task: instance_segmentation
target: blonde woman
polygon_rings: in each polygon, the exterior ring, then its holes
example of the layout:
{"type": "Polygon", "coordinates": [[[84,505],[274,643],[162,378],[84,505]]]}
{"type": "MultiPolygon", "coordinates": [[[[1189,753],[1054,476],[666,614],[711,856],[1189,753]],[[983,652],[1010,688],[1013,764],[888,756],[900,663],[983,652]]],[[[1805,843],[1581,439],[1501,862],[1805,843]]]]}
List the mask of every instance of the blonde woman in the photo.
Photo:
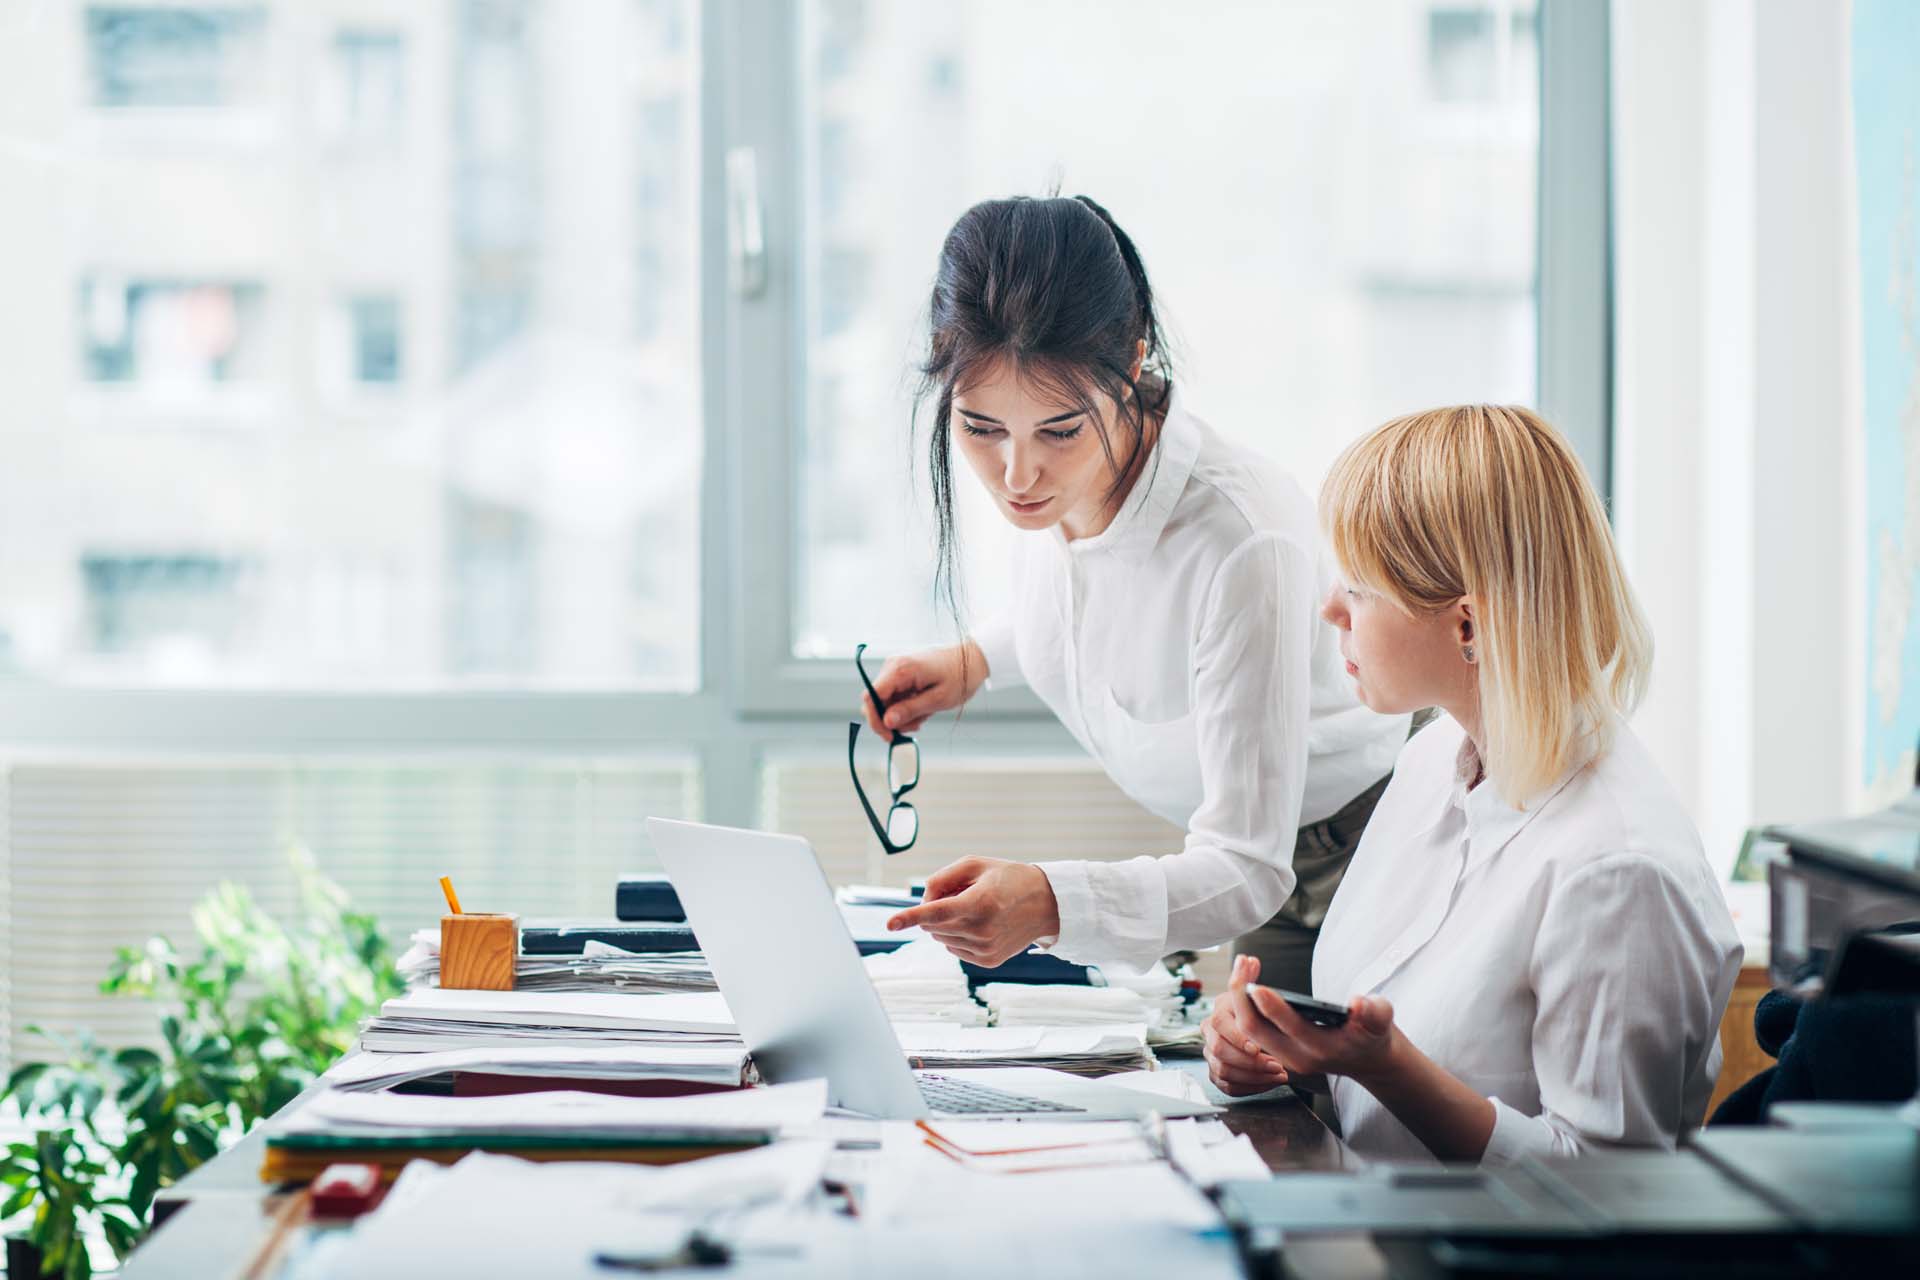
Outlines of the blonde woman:
{"type": "Polygon", "coordinates": [[[1256,980],[1259,962],[1242,956],[1205,1030],[1211,1078],[1230,1095],[1262,1091],[1297,1075],[1327,1074],[1345,1139],[1365,1157],[1504,1163],[1526,1155],[1564,1156],[1603,1146],[1669,1147],[1703,1116],[1719,1065],[1716,1031],[1742,952],[1696,831],[1641,743],[1624,723],[1645,685],[1652,644],[1619,562],[1601,504],[1565,439],[1527,409],[1476,406],[1436,410],[1389,422],[1347,449],[1321,493],[1321,517],[1345,580],[1324,602],[1361,702],[1386,714],[1431,705],[1445,713],[1406,746],[1325,919],[1313,964],[1313,995],[1348,1008],[1344,1026],[1314,1026],[1256,980]]]}

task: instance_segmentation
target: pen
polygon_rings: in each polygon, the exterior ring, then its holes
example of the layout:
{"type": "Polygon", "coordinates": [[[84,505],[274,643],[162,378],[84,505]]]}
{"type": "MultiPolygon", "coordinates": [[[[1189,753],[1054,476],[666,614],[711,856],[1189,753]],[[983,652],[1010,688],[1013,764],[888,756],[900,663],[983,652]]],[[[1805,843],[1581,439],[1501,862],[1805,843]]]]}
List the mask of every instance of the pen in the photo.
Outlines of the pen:
{"type": "Polygon", "coordinates": [[[459,901],[451,883],[450,877],[442,876],[439,882],[451,911],[454,915],[463,914],[459,901]]]}

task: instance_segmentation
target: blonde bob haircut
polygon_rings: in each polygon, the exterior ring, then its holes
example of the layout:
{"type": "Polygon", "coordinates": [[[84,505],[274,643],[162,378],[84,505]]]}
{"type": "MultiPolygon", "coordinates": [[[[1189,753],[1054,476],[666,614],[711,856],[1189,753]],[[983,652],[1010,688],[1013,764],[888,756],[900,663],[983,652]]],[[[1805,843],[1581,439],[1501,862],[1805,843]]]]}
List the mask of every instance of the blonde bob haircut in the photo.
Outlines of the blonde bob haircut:
{"type": "Polygon", "coordinates": [[[1474,631],[1486,776],[1508,803],[1521,809],[1568,771],[1607,750],[1617,720],[1631,713],[1644,692],[1651,660],[1652,638],[1625,576],[1600,499],[1566,439],[1526,408],[1476,405],[1431,410],[1389,421],[1354,443],[1336,461],[1321,491],[1320,514],[1333,550],[1350,582],[1383,596],[1411,615],[1444,611],[1469,595],[1476,603],[1474,631]]]}

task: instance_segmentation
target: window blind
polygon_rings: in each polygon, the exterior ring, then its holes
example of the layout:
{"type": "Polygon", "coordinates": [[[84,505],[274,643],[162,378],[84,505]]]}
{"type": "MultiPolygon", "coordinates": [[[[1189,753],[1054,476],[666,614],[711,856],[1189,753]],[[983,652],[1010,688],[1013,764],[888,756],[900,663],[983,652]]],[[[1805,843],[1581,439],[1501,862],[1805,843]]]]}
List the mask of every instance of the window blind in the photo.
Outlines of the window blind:
{"type": "Polygon", "coordinates": [[[645,816],[699,816],[701,779],[693,761],[668,758],[639,761],[244,760],[215,762],[19,763],[0,769],[0,918],[6,921],[4,973],[0,973],[0,1039],[9,1063],[46,1052],[25,1035],[29,1023],[67,1032],[85,1026],[111,1044],[154,1042],[156,1020],[141,1003],[97,992],[116,949],[164,932],[185,953],[198,953],[190,909],[211,887],[228,878],[246,884],[266,909],[283,914],[295,904],[289,850],[304,846],[322,872],[346,888],[356,909],[374,913],[397,948],[411,930],[435,924],[444,909],[436,878],[450,874],[469,910],[514,910],[523,915],[611,915],[618,874],[655,865],[642,828],[645,816]]]}
{"type": "MultiPolygon", "coordinates": [[[[948,759],[926,755],[921,784],[907,796],[920,814],[920,838],[910,851],[890,857],[883,852],[856,797],[845,764],[810,760],[771,760],[763,770],[762,810],[768,828],[807,836],[834,882],[905,885],[962,856],[979,855],[1026,861],[1061,859],[1113,860],[1178,851],[1185,833],[1133,803],[1092,760],[1051,757],[948,759]]],[[[887,796],[883,772],[877,767],[861,776],[877,812],[884,814],[887,796]]]]}

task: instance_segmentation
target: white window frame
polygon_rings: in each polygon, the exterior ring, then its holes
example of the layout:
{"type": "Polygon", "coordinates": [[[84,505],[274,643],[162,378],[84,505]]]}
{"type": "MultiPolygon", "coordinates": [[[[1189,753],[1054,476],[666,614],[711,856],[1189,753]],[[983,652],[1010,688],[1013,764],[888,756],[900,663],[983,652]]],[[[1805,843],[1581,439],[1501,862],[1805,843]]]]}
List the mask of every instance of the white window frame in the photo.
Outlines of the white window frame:
{"type": "MultiPolygon", "coordinates": [[[[418,693],[190,691],[74,688],[23,681],[0,683],[0,744],[15,757],[138,751],[210,756],[238,751],[305,755],[416,752],[652,754],[665,747],[698,754],[708,820],[753,824],[761,758],[806,743],[837,753],[858,693],[846,659],[796,659],[790,650],[797,582],[798,473],[793,464],[802,427],[803,330],[796,300],[800,214],[799,16],[796,4],[716,0],[702,7],[701,150],[704,444],[701,522],[700,688],[693,693],[507,691],[418,693]],[[765,284],[747,295],[732,281],[727,242],[728,152],[741,147],[754,156],[765,248],[765,284]]],[[[1567,430],[1605,489],[1610,435],[1609,240],[1607,8],[1577,0],[1541,0],[1541,137],[1538,294],[1540,404],[1567,430]]],[[[1030,692],[1016,691],[983,697],[938,745],[983,754],[1075,751],[1072,739],[1030,692]]]]}

